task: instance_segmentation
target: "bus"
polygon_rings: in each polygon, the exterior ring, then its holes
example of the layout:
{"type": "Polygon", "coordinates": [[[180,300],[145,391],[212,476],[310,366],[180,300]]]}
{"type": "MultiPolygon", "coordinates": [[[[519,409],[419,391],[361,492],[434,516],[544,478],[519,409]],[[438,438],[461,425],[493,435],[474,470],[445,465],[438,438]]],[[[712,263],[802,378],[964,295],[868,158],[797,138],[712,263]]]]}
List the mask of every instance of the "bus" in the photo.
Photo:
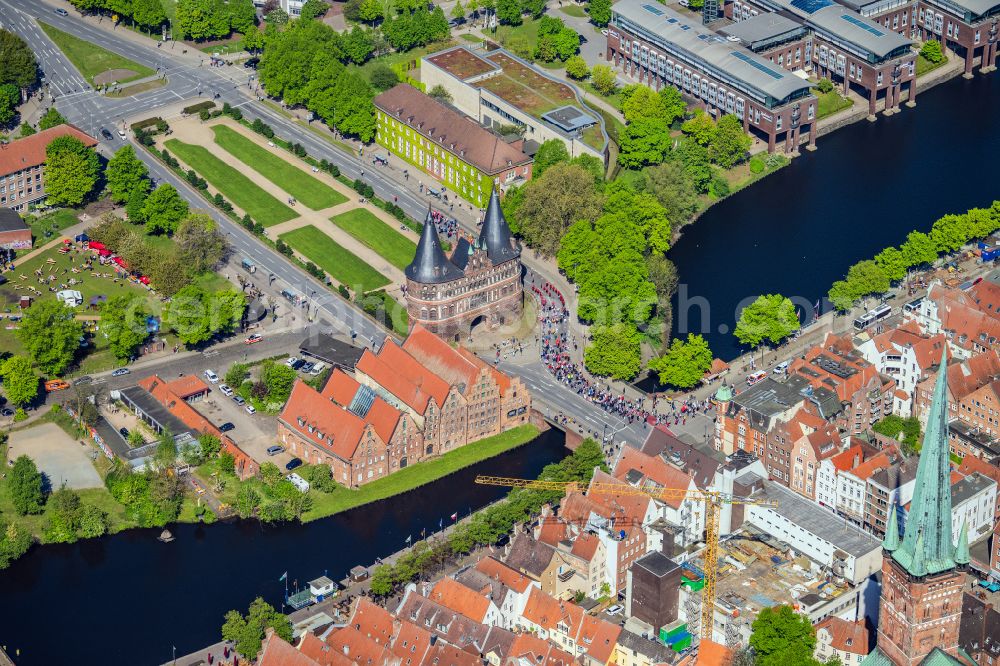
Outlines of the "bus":
{"type": "Polygon", "coordinates": [[[883,304],[860,317],[854,321],[854,328],[859,331],[863,331],[873,325],[886,319],[891,316],[891,308],[888,304],[883,304]]]}

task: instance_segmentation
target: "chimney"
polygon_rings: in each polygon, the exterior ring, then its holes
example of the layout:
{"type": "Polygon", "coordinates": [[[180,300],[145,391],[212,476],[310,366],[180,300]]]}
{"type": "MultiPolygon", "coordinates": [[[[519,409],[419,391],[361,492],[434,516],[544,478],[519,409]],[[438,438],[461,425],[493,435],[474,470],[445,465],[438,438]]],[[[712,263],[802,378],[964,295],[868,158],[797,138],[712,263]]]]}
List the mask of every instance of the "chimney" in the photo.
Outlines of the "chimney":
{"type": "Polygon", "coordinates": [[[350,649],[349,651],[349,646],[346,644],[345,644],[342,649],[345,656],[349,655],[350,649]]]}
{"type": "Polygon", "coordinates": [[[860,463],[860,453],[855,453],[853,460],[852,469],[856,468],[860,463]]]}

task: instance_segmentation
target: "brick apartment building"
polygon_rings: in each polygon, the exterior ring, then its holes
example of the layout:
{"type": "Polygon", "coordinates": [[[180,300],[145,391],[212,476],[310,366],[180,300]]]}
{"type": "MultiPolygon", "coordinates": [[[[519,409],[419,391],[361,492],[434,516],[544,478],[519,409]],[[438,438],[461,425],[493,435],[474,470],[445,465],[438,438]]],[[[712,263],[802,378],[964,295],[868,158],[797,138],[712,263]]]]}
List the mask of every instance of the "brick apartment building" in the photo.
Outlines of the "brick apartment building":
{"type": "Polygon", "coordinates": [[[96,140],[72,125],[63,124],[8,143],[0,144],[0,206],[5,206],[22,213],[28,211],[30,206],[45,199],[45,185],[44,170],[46,159],[46,148],[54,139],[64,136],[72,136],[78,139],[87,147],[97,146],[96,140]]]}
{"type": "Polygon", "coordinates": [[[450,257],[446,255],[439,241],[435,225],[429,210],[413,261],[405,268],[406,282],[405,298],[410,321],[419,323],[441,336],[452,337],[457,343],[472,327],[482,323],[494,328],[517,319],[521,315],[523,295],[521,280],[522,270],[519,247],[501,210],[498,194],[495,190],[491,193],[479,238],[472,240],[460,236],[450,257]]]}
{"type": "MultiPolygon", "coordinates": [[[[948,381],[947,408],[949,419],[960,422],[969,429],[993,435],[1000,432],[1000,405],[997,401],[995,384],[1000,380],[1000,353],[991,350],[982,352],[965,360],[954,361],[947,368],[948,381]]],[[[933,372],[917,385],[915,415],[925,424],[933,395],[933,386],[939,372],[933,372]]]]}
{"type": "Polygon", "coordinates": [[[665,85],[672,85],[716,118],[725,113],[733,114],[742,121],[744,129],[767,142],[769,152],[774,152],[781,141],[785,153],[797,151],[803,134],[807,133],[810,147],[815,146],[817,102],[807,82],[781,67],[776,66],[740,45],[731,42],[663,5],[636,0],[621,0],[612,7],[612,19],[607,31],[606,58],[613,66],[639,82],[658,89],[665,85]]]}
{"type": "Polygon", "coordinates": [[[358,362],[354,377],[338,368],[320,392],[301,382],[297,382],[279,418],[278,438],[306,462],[329,464],[335,480],[353,488],[384,477],[411,464],[529,422],[532,396],[519,380],[503,374],[462,347],[453,348],[418,323],[401,346],[388,340],[377,353],[366,352],[358,362]]]}
{"type": "Polygon", "coordinates": [[[857,351],[881,373],[893,378],[896,383],[896,391],[894,396],[893,413],[906,417],[912,414],[914,392],[918,383],[931,372],[940,358],[946,339],[943,334],[929,336],[921,333],[916,325],[911,322],[874,336],[863,333],[858,336],[857,351]]]}

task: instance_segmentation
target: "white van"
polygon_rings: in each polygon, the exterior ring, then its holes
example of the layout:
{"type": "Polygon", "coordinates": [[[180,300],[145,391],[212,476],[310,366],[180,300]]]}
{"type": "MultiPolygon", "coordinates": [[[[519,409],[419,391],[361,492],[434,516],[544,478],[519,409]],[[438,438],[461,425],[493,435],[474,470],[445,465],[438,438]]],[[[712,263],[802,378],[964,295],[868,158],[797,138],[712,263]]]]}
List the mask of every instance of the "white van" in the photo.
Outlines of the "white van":
{"type": "Polygon", "coordinates": [[[316,376],[320,374],[326,367],[325,363],[321,361],[317,361],[309,374],[316,376]]]}

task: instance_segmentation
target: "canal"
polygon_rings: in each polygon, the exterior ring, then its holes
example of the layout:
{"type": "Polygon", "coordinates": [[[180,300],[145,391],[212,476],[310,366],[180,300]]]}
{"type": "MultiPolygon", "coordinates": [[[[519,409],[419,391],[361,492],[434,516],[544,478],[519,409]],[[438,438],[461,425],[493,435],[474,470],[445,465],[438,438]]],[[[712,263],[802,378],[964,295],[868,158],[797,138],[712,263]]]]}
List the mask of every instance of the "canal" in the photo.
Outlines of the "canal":
{"type": "Polygon", "coordinates": [[[233,608],[244,610],[257,595],[279,608],[285,587],[278,580],[284,572],[301,584],[325,573],[340,581],[355,564],[367,565],[402,548],[409,535],[416,541],[424,528],[430,533],[457,511],[462,516],[507,494],[504,488],[474,485],[477,473],[534,478],[545,465],[560,460],[566,453],[563,433],[552,428],[531,443],[407,493],[311,523],[264,526],[250,520],[219,524],[170,526],[177,539],[168,545],[155,540],[161,530],[137,530],[75,544],[38,547],[0,574],[0,642],[19,666],[90,665],[117,664],[135,666],[168,662],[174,645],[179,656],[217,641],[224,613],[233,608]]]}
{"type": "Polygon", "coordinates": [[[710,208],[699,220],[687,227],[668,255],[677,267],[681,284],[674,302],[674,336],[703,332],[715,355],[729,361],[742,351],[732,333],[739,309],[763,293],[780,293],[792,298],[805,314],[811,315],[813,306],[854,262],[874,256],[885,247],[902,243],[912,229],[927,231],[940,216],[990,204],[1000,196],[1000,74],[978,75],[973,80],[955,79],[918,93],[917,107],[889,117],[879,116],[876,122],[861,121],[819,139],[816,153],[805,152],[789,166],[710,208]]]}

